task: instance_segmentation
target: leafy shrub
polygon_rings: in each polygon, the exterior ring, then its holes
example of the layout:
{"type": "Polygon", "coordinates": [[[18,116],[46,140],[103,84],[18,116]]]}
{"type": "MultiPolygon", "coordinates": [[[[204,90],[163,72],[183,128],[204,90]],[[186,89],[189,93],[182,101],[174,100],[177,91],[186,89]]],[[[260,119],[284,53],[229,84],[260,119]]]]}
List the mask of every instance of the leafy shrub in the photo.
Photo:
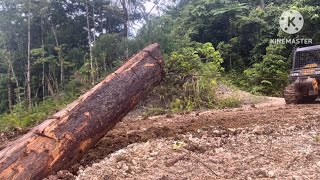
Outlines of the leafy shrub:
{"type": "Polygon", "coordinates": [[[173,100],[170,105],[172,111],[176,112],[184,108],[184,107],[181,100],[177,98],[173,100]]]}
{"type": "Polygon", "coordinates": [[[161,87],[157,88],[156,94],[166,101],[167,106],[163,108],[171,109],[172,111],[189,110],[205,107],[206,108],[214,108],[215,100],[216,77],[223,71],[221,64],[223,61],[219,52],[215,50],[211,43],[199,44],[201,43],[197,43],[192,47],[183,48],[170,54],[170,56],[165,56],[166,64],[166,70],[168,74],[161,87]]]}
{"type": "Polygon", "coordinates": [[[287,58],[283,57],[281,52],[286,48],[282,45],[270,45],[267,49],[267,54],[263,57],[263,61],[260,63],[256,63],[250,68],[244,71],[245,79],[240,83],[253,93],[260,93],[268,95],[280,95],[281,90],[287,85],[287,81],[288,71],[287,73],[288,65],[287,58]]]}

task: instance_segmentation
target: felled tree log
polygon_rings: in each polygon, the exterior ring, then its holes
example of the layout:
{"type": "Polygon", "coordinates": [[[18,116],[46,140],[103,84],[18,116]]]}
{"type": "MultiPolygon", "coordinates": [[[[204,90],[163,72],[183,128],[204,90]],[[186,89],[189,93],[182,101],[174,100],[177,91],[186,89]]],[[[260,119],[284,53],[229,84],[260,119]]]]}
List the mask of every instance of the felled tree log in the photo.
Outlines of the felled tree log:
{"type": "Polygon", "coordinates": [[[77,100],[69,105],[65,108],[46,120],[19,139],[13,142],[0,152],[0,179],[41,179],[52,173],[56,172],[62,169],[66,169],[75,163],[131,110],[157,85],[160,83],[164,75],[163,62],[159,45],[157,44],[152,44],[133,57],[116,71],[77,100]]]}

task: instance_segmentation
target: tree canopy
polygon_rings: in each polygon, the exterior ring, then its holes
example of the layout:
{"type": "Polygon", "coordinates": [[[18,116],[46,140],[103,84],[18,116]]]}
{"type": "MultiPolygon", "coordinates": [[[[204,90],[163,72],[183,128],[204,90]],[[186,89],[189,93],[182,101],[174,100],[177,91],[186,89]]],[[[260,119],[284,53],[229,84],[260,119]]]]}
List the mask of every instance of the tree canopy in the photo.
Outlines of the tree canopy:
{"type": "Polygon", "coordinates": [[[284,38],[313,38],[313,44],[317,44],[320,40],[319,30],[320,18],[320,2],[313,0],[181,0],[173,1],[157,0],[0,0],[0,113],[11,112],[17,106],[33,108],[48,98],[54,98],[63,93],[70,93],[74,95],[81,93],[79,86],[89,86],[98,82],[100,78],[114,70],[118,65],[140,49],[153,42],[159,42],[166,57],[168,73],[179,74],[179,77],[168,76],[166,82],[172,85],[181,83],[181,87],[172,92],[170,99],[175,107],[177,100],[184,100],[183,106],[198,106],[190,102],[198,101],[201,106],[212,100],[205,97],[202,93],[211,89],[204,84],[214,85],[213,79],[190,78],[190,74],[205,74],[209,76],[223,74],[231,77],[234,84],[251,92],[272,95],[281,95],[281,89],[287,84],[286,75],[291,68],[292,50],[301,45],[293,44],[285,44],[277,45],[269,43],[271,39],[284,38]],[[305,20],[305,25],[301,32],[291,35],[284,33],[279,27],[279,18],[282,12],[291,9],[295,9],[302,13],[305,20]],[[194,90],[192,97],[189,90],[177,94],[187,87],[194,90]],[[145,4],[153,1],[153,7],[146,8],[145,4]]]}

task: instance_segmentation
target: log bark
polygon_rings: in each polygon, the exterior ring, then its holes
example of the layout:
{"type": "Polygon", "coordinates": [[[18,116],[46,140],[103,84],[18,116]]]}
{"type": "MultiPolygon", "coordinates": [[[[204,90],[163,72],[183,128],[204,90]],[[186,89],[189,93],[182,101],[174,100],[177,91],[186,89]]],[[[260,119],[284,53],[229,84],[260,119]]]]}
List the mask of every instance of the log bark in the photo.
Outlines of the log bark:
{"type": "Polygon", "coordinates": [[[65,108],[46,120],[41,124],[34,128],[28,133],[19,139],[13,142],[0,152],[0,179],[41,179],[52,173],[68,168],[76,162],[129,112],[141,100],[157,85],[160,83],[164,75],[163,62],[159,44],[152,44],[134,56],[120,68],[74,102],[70,104],[65,108]]]}

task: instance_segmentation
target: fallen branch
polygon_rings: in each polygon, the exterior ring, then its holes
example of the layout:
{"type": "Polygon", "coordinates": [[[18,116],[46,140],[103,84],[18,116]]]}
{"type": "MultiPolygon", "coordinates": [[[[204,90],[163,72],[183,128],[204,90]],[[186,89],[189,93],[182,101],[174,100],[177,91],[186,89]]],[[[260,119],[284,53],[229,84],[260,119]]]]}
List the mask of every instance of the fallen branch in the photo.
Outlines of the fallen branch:
{"type": "Polygon", "coordinates": [[[194,159],[199,163],[200,163],[206,168],[212,172],[215,176],[218,176],[217,173],[215,173],[211,167],[206,164],[200,159],[197,157],[193,155],[192,155],[190,151],[184,148],[182,148],[183,151],[187,153],[188,153],[189,156],[194,159]]]}
{"type": "Polygon", "coordinates": [[[165,164],[166,167],[170,167],[174,165],[178,162],[184,159],[185,159],[185,158],[187,154],[183,154],[171,160],[166,161],[165,164]]]}

